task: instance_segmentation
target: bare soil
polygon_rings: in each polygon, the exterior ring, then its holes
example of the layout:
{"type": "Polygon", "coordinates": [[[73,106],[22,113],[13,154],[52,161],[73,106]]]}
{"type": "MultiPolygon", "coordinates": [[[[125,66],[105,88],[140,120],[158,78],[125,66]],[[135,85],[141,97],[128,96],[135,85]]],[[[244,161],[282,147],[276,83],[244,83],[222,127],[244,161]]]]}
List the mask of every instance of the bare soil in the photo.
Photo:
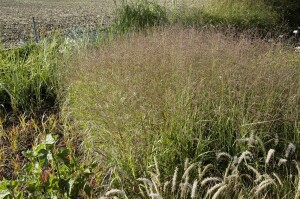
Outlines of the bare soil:
{"type": "Polygon", "coordinates": [[[0,35],[2,44],[6,47],[16,46],[33,38],[33,28],[32,17],[35,17],[37,24],[39,34],[42,37],[55,30],[68,30],[68,31],[80,28],[96,29],[97,28],[105,25],[110,21],[114,8],[115,8],[113,0],[0,0],[0,35]]]}

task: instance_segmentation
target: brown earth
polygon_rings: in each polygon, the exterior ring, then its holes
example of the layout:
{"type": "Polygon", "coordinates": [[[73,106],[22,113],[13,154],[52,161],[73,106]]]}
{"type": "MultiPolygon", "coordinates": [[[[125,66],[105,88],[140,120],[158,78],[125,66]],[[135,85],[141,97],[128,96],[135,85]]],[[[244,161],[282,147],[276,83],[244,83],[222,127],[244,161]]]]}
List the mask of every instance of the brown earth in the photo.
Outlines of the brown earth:
{"type": "Polygon", "coordinates": [[[32,17],[35,17],[37,24],[39,34],[42,37],[54,30],[67,30],[69,31],[80,28],[84,28],[95,29],[104,25],[110,21],[115,6],[113,0],[39,0],[0,0],[0,35],[2,44],[6,47],[12,47],[29,40],[33,38],[32,17]]]}

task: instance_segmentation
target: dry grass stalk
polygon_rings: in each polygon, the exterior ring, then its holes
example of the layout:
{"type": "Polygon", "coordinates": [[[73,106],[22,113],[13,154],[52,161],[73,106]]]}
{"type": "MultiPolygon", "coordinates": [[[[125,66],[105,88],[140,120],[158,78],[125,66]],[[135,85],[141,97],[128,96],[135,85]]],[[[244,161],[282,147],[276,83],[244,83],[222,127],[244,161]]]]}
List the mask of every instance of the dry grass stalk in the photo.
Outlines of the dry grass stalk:
{"type": "Polygon", "coordinates": [[[117,195],[124,196],[126,195],[124,191],[122,190],[117,189],[113,189],[105,193],[105,196],[117,195]]]}
{"type": "Polygon", "coordinates": [[[212,187],[208,189],[207,194],[207,195],[211,195],[213,192],[219,188],[224,185],[224,182],[220,182],[222,183],[218,183],[213,186],[212,187]]]}
{"type": "Polygon", "coordinates": [[[160,177],[160,173],[158,163],[156,157],[154,157],[154,160],[156,172],[158,179],[160,177]]]}
{"type": "Polygon", "coordinates": [[[279,160],[277,165],[278,165],[279,168],[281,165],[285,165],[287,163],[287,159],[282,158],[280,159],[279,160]]]}
{"type": "Polygon", "coordinates": [[[212,199],[217,199],[218,198],[221,193],[222,195],[222,192],[226,189],[228,185],[226,184],[222,186],[217,190],[219,191],[215,191],[217,192],[213,195],[212,199]]]}
{"type": "Polygon", "coordinates": [[[192,170],[194,168],[195,164],[196,163],[194,163],[190,165],[185,171],[182,177],[183,179],[187,177],[188,177],[190,170],[192,170]]]}
{"type": "Polygon", "coordinates": [[[265,188],[273,184],[276,185],[275,181],[271,178],[269,176],[267,179],[263,181],[256,187],[255,194],[256,195],[260,194],[265,188]]]}
{"type": "Polygon", "coordinates": [[[184,164],[184,170],[187,170],[189,162],[189,159],[187,157],[184,164]]]}
{"type": "Polygon", "coordinates": [[[207,171],[214,166],[211,164],[206,165],[203,169],[203,171],[199,166],[198,171],[198,180],[201,181],[203,177],[206,173],[206,171],[207,171]]]}
{"type": "Polygon", "coordinates": [[[161,186],[160,179],[159,181],[159,177],[156,173],[150,172],[149,172],[151,176],[151,180],[157,194],[160,194],[160,190],[159,190],[161,186]]]}
{"type": "Polygon", "coordinates": [[[300,197],[300,166],[298,162],[294,160],[293,161],[296,167],[298,174],[298,181],[297,190],[295,190],[295,199],[299,199],[300,197]]]}
{"type": "Polygon", "coordinates": [[[281,181],[279,176],[275,173],[273,172],[272,174],[277,180],[280,186],[284,186],[283,185],[282,181],[281,181]]]}
{"type": "Polygon", "coordinates": [[[170,181],[166,181],[164,184],[163,188],[163,192],[166,193],[167,191],[168,186],[170,185],[170,181]]]}
{"type": "Polygon", "coordinates": [[[198,183],[198,180],[196,179],[193,184],[191,194],[191,198],[195,198],[196,196],[197,187],[198,183]]]}
{"type": "Polygon", "coordinates": [[[175,170],[172,181],[172,190],[171,190],[173,194],[175,192],[177,183],[176,180],[177,182],[178,168],[177,166],[175,169],[175,170]]]}
{"type": "Polygon", "coordinates": [[[259,171],[250,165],[246,164],[248,165],[246,165],[248,169],[255,173],[256,177],[256,180],[254,181],[260,181],[262,178],[262,176],[259,171]]]}
{"type": "Polygon", "coordinates": [[[181,184],[181,198],[185,198],[184,197],[188,191],[188,188],[192,188],[192,186],[193,185],[189,184],[189,175],[186,175],[184,183],[181,184]]]}
{"type": "Polygon", "coordinates": [[[163,199],[163,197],[161,195],[153,193],[152,193],[148,195],[150,196],[148,197],[151,197],[153,199],[163,199]]]}
{"type": "Polygon", "coordinates": [[[268,152],[265,162],[266,165],[268,165],[271,159],[274,155],[275,151],[274,149],[270,149],[268,152]]]}
{"type": "Polygon", "coordinates": [[[138,178],[137,180],[145,183],[149,185],[153,185],[152,181],[146,178],[138,178]]]}
{"type": "Polygon", "coordinates": [[[232,157],[229,153],[225,152],[221,152],[217,154],[217,160],[221,159],[220,158],[224,156],[225,157],[226,157],[231,160],[232,158],[232,157]]]}
{"type": "Polygon", "coordinates": [[[246,150],[247,151],[244,151],[238,159],[238,164],[239,164],[244,160],[246,160],[252,158],[253,156],[251,152],[246,150]]]}
{"type": "Polygon", "coordinates": [[[217,177],[208,177],[204,179],[203,179],[201,183],[201,186],[204,186],[209,183],[214,182],[220,182],[223,180],[221,178],[217,177]]]}
{"type": "Polygon", "coordinates": [[[138,178],[137,181],[140,181],[144,183],[145,188],[148,195],[151,193],[153,193],[153,182],[150,180],[146,178],[138,178]]]}
{"type": "Polygon", "coordinates": [[[289,143],[288,147],[287,148],[285,153],[285,157],[288,158],[290,155],[291,154],[295,152],[296,148],[296,147],[293,143],[289,143]]]}

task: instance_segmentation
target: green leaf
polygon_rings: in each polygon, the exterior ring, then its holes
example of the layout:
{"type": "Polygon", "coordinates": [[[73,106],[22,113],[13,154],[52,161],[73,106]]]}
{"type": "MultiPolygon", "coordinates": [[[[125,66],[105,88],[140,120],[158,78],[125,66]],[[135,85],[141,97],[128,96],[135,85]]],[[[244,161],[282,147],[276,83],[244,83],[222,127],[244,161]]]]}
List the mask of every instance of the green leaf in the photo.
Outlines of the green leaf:
{"type": "Polygon", "coordinates": [[[92,188],[87,184],[85,184],[84,190],[87,196],[91,197],[92,188]]]}
{"type": "Polygon", "coordinates": [[[70,159],[68,159],[69,154],[70,156],[70,151],[67,149],[62,149],[64,150],[60,150],[57,154],[57,156],[59,159],[60,160],[66,165],[69,167],[70,163],[70,159]]]}
{"type": "Polygon", "coordinates": [[[23,199],[24,197],[24,192],[20,192],[17,196],[16,199],[23,199]]]}

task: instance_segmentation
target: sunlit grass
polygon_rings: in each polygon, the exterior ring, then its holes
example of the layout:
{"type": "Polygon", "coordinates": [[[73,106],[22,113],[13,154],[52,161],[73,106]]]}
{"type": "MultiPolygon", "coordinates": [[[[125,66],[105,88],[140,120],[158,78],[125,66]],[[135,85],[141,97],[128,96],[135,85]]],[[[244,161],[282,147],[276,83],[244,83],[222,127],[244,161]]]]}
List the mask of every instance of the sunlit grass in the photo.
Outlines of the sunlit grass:
{"type": "Polygon", "coordinates": [[[209,162],[216,151],[224,151],[234,154],[241,153],[245,148],[235,145],[236,139],[243,139],[253,134],[259,137],[267,147],[269,140],[278,136],[280,140],[276,150],[281,148],[288,140],[299,146],[299,64],[293,64],[292,60],[298,59],[299,54],[286,50],[280,43],[270,44],[260,39],[252,38],[242,34],[237,38],[234,33],[225,35],[214,30],[208,31],[184,30],[180,28],[167,29],[136,34],[131,38],[114,40],[109,46],[104,47],[74,61],[72,71],[68,77],[70,85],[70,112],[79,128],[82,129],[85,149],[91,158],[99,161],[99,167],[111,173],[111,179],[116,186],[126,183],[125,189],[131,193],[136,193],[133,181],[144,174],[154,155],[162,165],[161,172],[164,176],[172,175],[176,166],[182,164],[186,158],[195,161],[209,162]]]}

